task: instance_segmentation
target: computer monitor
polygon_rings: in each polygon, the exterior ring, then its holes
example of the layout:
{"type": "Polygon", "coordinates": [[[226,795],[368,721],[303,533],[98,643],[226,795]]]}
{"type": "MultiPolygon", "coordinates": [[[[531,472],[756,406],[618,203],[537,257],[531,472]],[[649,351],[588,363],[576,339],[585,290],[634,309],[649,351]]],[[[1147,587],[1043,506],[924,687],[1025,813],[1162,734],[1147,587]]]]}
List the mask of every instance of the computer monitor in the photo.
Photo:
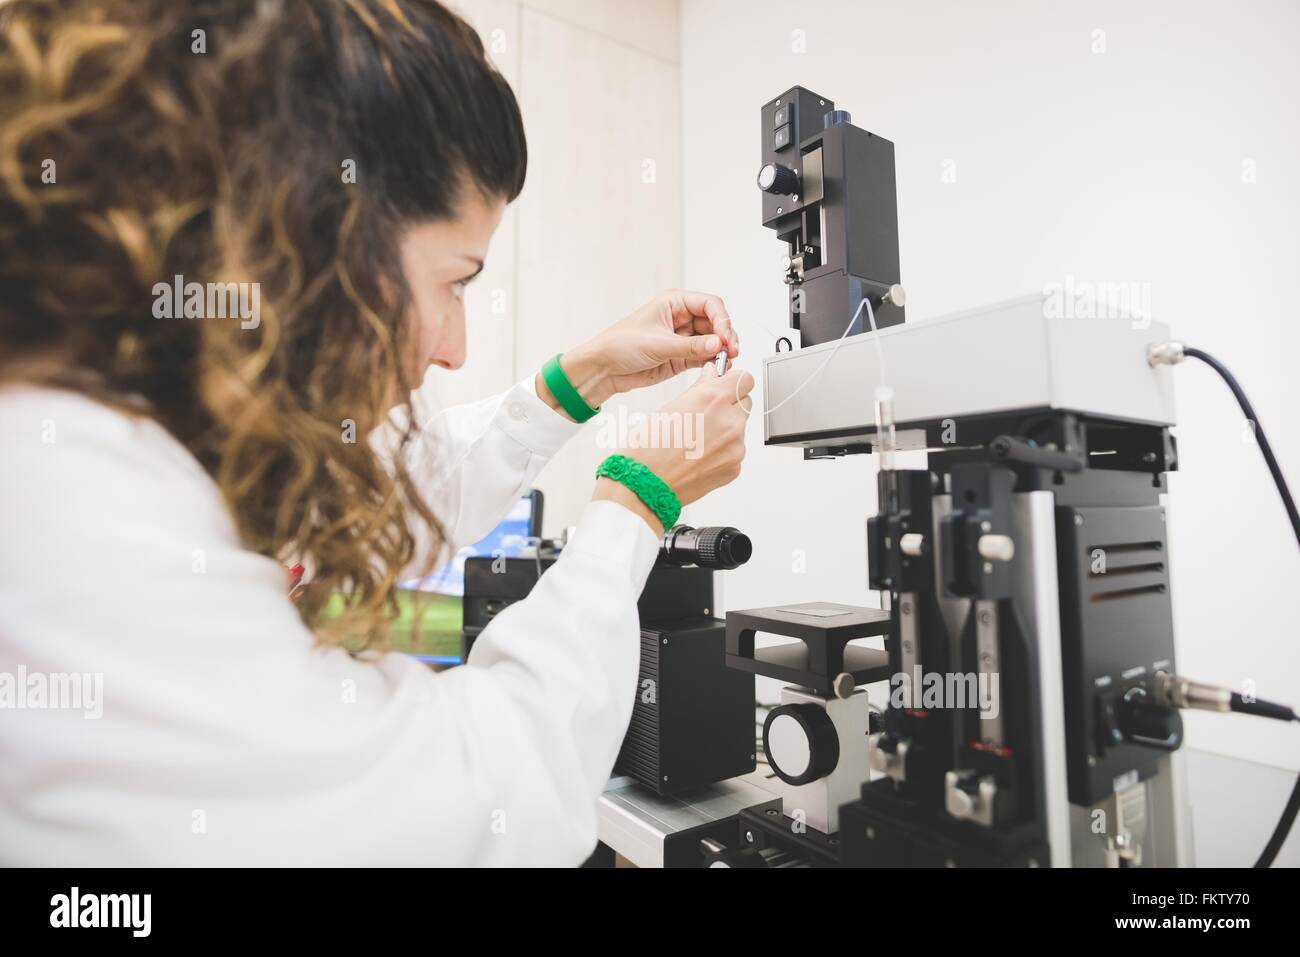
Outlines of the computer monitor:
{"type": "Polygon", "coordinates": [[[401,614],[390,630],[389,643],[392,650],[412,655],[429,664],[447,666],[461,664],[460,640],[463,623],[464,568],[468,557],[520,557],[541,534],[543,495],[539,490],[532,490],[518,500],[510,512],[490,533],[474,544],[460,548],[452,559],[425,578],[404,582],[398,597],[401,614]]]}

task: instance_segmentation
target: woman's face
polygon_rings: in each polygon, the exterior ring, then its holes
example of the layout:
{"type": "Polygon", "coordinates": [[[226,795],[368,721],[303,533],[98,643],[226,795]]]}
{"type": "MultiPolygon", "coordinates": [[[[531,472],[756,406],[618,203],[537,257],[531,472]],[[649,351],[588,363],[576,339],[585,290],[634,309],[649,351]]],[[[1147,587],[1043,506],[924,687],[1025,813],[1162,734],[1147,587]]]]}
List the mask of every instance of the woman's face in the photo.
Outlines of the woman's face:
{"type": "Polygon", "coordinates": [[[500,221],[506,205],[504,201],[483,197],[477,189],[468,188],[453,219],[409,227],[400,243],[404,274],[412,296],[412,321],[415,332],[417,374],[421,377],[432,364],[450,370],[460,368],[466,359],[466,336],[463,298],[467,284],[482,270],[490,240],[500,221]]]}

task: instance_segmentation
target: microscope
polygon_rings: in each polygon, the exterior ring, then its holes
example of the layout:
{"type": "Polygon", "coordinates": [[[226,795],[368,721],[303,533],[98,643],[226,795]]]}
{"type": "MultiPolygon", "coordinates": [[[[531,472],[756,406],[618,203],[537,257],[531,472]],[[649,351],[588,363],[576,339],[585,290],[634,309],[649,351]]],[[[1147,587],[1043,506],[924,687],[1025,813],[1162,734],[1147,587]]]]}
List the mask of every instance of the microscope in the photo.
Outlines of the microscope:
{"type": "MultiPolygon", "coordinates": [[[[668,796],[617,782],[601,797],[601,843],[638,866],[802,867],[1169,867],[1192,863],[1182,758],[1182,707],[1300,721],[1293,709],[1180,677],[1176,669],[1165,509],[1166,475],[1177,467],[1171,366],[1190,356],[1212,365],[1228,383],[1248,420],[1300,537],[1300,520],[1253,407],[1219,360],[1170,339],[1167,325],[1107,307],[1076,319],[1038,295],[917,323],[907,323],[900,273],[893,146],[818,94],[797,86],[762,105],[759,186],[763,222],[784,245],[790,333],[779,336],[761,371],[764,444],[801,450],[808,462],[865,453],[876,461],[875,514],[866,518],[867,586],[879,594],[879,608],[822,600],[726,612],[723,664],[728,671],[782,681],[780,700],[761,721],[761,749],[770,777],[736,776],[668,796]]],[[[1272,863],[1300,807],[1299,784],[1258,865],[1272,863]]]]}
{"type": "Polygon", "coordinates": [[[1176,459],[1170,370],[1149,365],[1147,349],[1170,338],[1159,322],[1054,317],[1039,296],[909,326],[900,274],[893,146],[819,95],[797,86],[762,106],[761,222],[785,244],[790,327],[799,335],[763,362],[764,443],[802,450],[808,461],[870,453],[877,461],[876,514],[866,522],[869,587],[880,594],[881,608],[852,607],[831,600],[727,613],[727,666],[787,682],[763,729],[763,753],[785,787],[779,804],[741,810],[735,839],[704,848],[709,863],[734,866],[964,866],[1175,865],[1188,861],[1179,763],[1183,723],[1157,683],[1176,673],[1165,515],[1160,499],[1176,459]],[[866,685],[888,681],[889,701],[878,711],[869,706],[866,685]],[[760,634],[785,639],[776,646],[755,641],[760,634]],[[906,452],[924,463],[899,467],[906,452]]]}

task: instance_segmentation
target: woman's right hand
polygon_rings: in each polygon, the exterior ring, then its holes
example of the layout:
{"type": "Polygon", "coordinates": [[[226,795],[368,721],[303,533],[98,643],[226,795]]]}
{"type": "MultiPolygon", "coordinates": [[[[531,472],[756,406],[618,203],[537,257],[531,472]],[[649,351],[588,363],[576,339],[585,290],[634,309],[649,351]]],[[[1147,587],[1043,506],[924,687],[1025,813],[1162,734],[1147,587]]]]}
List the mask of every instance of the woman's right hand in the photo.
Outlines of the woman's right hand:
{"type": "MultiPolygon", "coordinates": [[[[670,446],[623,449],[620,453],[643,463],[672,489],[684,507],[711,491],[729,483],[738,476],[745,453],[744,436],[750,402],[745,400],[754,386],[753,375],[736,368],[719,378],[713,364],[704,365],[699,381],[651,415],[659,417],[658,429],[649,432],[684,440],[670,446]]],[[[617,501],[643,517],[658,536],[664,531],[660,520],[635,494],[619,483],[607,478],[600,478],[594,498],[617,501]]]]}

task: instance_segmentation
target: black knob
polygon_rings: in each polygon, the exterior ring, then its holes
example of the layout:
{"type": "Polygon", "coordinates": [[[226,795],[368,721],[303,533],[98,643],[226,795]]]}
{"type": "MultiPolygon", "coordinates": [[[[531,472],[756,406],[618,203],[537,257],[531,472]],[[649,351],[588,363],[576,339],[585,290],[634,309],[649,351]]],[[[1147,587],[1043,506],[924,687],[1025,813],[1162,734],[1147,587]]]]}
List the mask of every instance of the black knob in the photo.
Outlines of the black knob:
{"type": "Polygon", "coordinates": [[[848,111],[840,110],[834,110],[825,113],[823,118],[824,128],[828,129],[835,125],[851,122],[851,116],[848,111]]]}
{"type": "Polygon", "coordinates": [[[798,174],[793,170],[780,164],[771,163],[761,167],[757,177],[757,183],[760,189],[771,194],[784,195],[794,194],[798,190],[799,181],[798,174]]]}
{"type": "Polygon", "coordinates": [[[1163,750],[1175,750],[1180,746],[1183,732],[1181,717],[1176,709],[1160,705],[1151,700],[1142,687],[1136,685],[1127,691],[1117,705],[1118,728],[1126,740],[1133,743],[1163,750]]]}
{"type": "Polygon", "coordinates": [[[830,774],[838,764],[839,754],[838,734],[833,723],[824,709],[814,704],[781,705],[769,713],[763,728],[763,745],[770,767],[786,783],[796,786],[808,784],[830,774]]]}

